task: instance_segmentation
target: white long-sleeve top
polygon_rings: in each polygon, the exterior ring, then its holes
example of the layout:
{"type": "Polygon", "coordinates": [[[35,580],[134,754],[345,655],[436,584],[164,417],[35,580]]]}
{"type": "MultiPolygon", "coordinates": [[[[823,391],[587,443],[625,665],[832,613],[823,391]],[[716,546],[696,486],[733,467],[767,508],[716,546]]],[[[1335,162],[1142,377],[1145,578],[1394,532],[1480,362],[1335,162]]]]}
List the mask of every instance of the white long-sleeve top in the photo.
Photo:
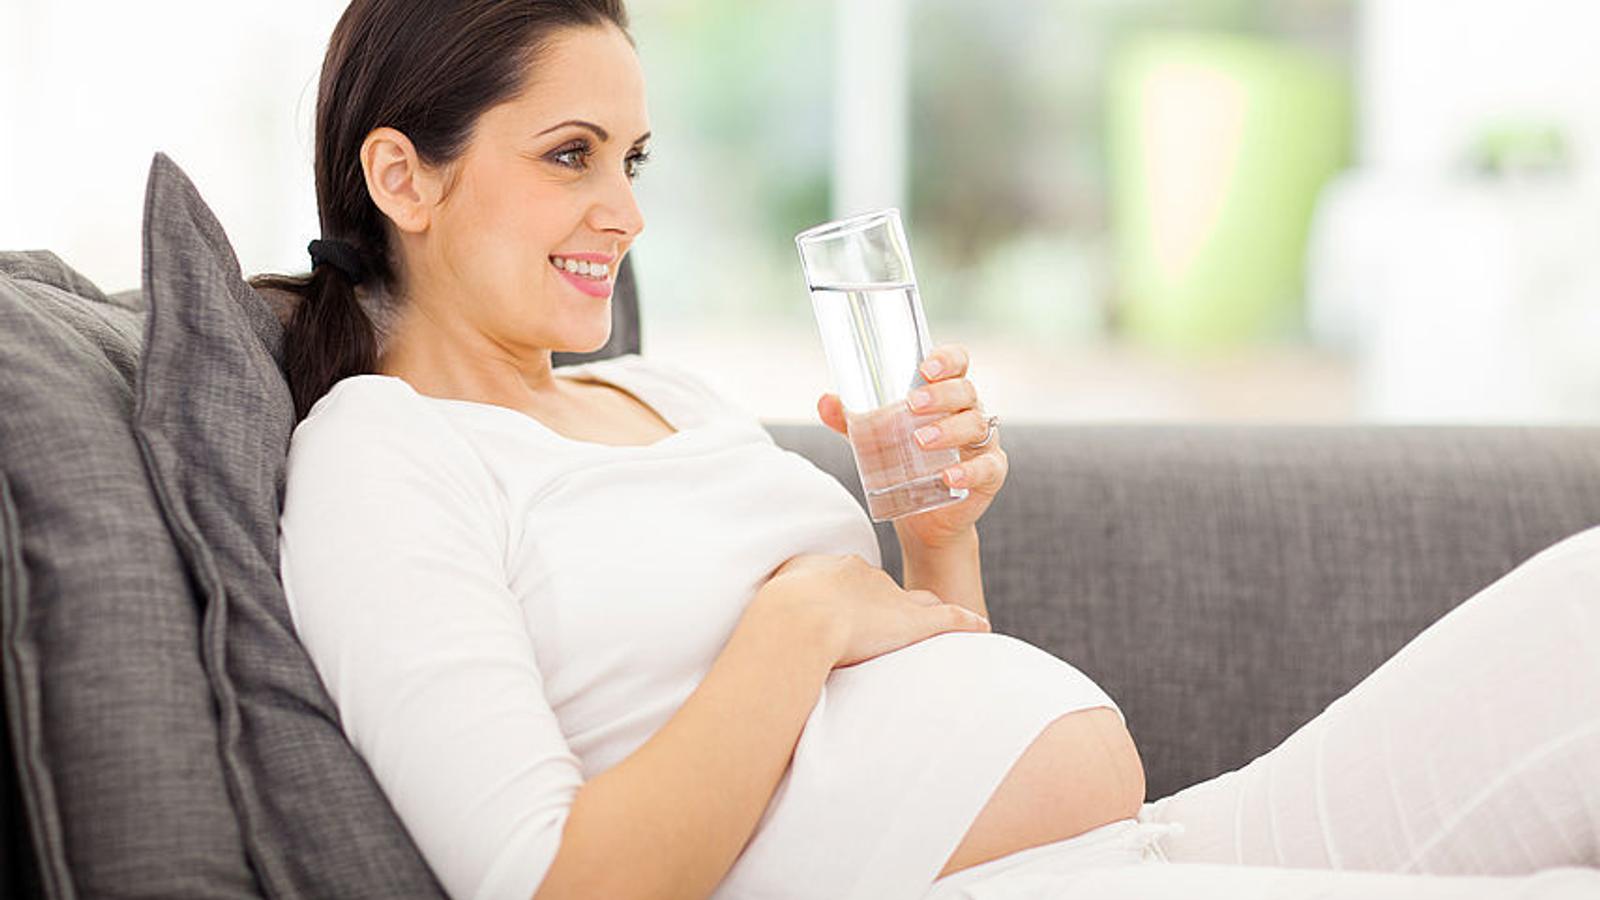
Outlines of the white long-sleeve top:
{"type": "MultiPolygon", "coordinates": [[[[708,671],[767,574],[796,553],[856,554],[881,566],[874,527],[841,483],[799,454],[778,447],[752,414],[689,370],[631,354],[557,370],[621,387],[654,409],[676,432],[650,445],[620,446],[573,440],[506,406],[421,395],[400,377],[361,374],[338,381],[293,431],[280,529],[281,574],[295,629],[339,711],[343,728],[452,898],[529,900],[554,858],[579,786],[630,755],[675,713],[708,671]]],[[[793,757],[753,836],[715,894],[719,898],[917,898],[926,890],[1012,764],[1051,720],[1078,709],[1116,704],[1078,669],[1039,648],[1000,633],[949,632],[831,673],[806,723],[793,757]]]]}

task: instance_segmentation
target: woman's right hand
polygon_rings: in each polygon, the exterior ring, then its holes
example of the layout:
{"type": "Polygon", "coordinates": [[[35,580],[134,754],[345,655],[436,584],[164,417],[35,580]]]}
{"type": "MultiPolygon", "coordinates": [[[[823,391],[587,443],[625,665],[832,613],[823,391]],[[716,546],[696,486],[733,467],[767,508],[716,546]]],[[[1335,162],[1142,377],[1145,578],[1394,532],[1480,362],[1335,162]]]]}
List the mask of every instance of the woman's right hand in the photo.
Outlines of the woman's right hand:
{"type": "Polygon", "coordinates": [[[786,606],[801,615],[819,616],[835,657],[833,668],[850,666],[946,631],[991,631],[988,622],[960,605],[945,602],[930,590],[903,590],[887,572],[855,554],[798,554],[780,565],[758,592],[758,598],[786,606]]]}

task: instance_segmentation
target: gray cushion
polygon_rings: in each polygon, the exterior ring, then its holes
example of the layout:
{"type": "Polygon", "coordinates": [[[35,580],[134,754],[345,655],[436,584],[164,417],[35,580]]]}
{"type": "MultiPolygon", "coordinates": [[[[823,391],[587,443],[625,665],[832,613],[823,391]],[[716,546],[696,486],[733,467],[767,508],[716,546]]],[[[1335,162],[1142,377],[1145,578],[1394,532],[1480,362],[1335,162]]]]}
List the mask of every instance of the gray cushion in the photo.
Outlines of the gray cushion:
{"type": "Polygon", "coordinates": [[[294,419],[288,386],[281,371],[281,326],[276,315],[242,277],[235,255],[220,225],[189,180],[164,154],[155,154],[146,195],[144,293],[149,312],[145,351],[139,369],[134,427],[168,518],[203,598],[203,650],[222,721],[221,757],[235,798],[250,857],[269,895],[283,897],[442,897],[444,893],[365,764],[343,736],[335,708],[295,635],[278,574],[276,525],[284,487],[286,454],[294,419]]]}
{"type": "Polygon", "coordinates": [[[0,466],[7,476],[10,503],[4,573],[1,582],[6,725],[38,878],[47,897],[249,897],[258,895],[222,774],[211,691],[199,655],[199,618],[183,565],[164,522],[129,425],[143,316],[116,303],[50,253],[0,253],[0,466]]]}
{"type": "MultiPolygon", "coordinates": [[[[0,898],[31,898],[43,896],[43,889],[29,834],[11,741],[8,734],[0,742],[0,898]]],[[[20,606],[26,587],[22,553],[19,521],[4,472],[0,470],[0,609],[20,606]]],[[[20,682],[7,664],[1,682],[8,688],[20,682]]],[[[0,724],[7,720],[3,711],[13,706],[4,695],[10,691],[0,691],[0,724]]]]}

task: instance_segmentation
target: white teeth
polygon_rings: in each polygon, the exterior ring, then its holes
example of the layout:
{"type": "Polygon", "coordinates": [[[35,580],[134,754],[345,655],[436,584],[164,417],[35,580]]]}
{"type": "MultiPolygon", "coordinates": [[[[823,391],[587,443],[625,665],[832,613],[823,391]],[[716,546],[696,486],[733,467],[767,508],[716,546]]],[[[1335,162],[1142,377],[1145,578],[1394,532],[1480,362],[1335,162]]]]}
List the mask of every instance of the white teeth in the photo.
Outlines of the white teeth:
{"type": "Polygon", "coordinates": [[[609,264],[595,263],[552,256],[551,261],[556,267],[572,274],[597,280],[605,280],[609,274],[609,264]]]}

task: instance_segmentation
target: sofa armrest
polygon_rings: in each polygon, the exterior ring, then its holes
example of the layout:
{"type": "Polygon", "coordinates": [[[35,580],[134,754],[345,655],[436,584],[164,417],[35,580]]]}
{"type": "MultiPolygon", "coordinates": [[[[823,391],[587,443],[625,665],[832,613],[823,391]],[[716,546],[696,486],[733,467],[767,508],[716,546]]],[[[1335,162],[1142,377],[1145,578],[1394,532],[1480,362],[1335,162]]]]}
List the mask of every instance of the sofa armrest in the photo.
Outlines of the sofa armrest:
{"type": "MultiPolygon", "coordinates": [[[[1008,483],[979,525],[987,601],[995,630],[1019,637],[1071,662],[1101,683],[1122,707],[1146,762],[1151,799],[1239,766],[1272,747],[1368,674],[1428,624],[1541,549],[1600,520],[1600,428],[1449,426],[1097,425],[1008,423],[1002,439],[1011,465],[1008,483]]],[[[805,455],[863,498],[847,442],[819,424],[768,424],[776,442],[805,455]]],[[[877,525],[886,569],[899,578],[900,560],[892,524],[877,525]]]]}

